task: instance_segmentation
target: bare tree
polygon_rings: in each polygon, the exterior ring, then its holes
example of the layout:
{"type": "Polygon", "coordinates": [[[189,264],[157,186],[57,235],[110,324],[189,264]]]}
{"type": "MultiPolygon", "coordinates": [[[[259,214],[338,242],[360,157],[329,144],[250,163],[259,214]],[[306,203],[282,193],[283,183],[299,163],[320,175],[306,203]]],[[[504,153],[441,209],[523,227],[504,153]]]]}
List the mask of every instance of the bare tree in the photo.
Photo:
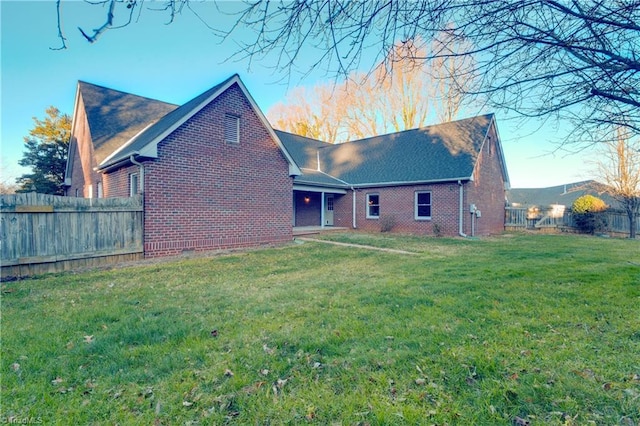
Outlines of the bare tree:
{"type": "Polygon", "coordinates": [[[347,93],[343,91],[343,86],[338,87],[328,83],[322,83],[310,88],[300,87],[293,89],[285,100],[277,104],[269,110],[267,114],[272,125],[276,128],[303,136],[324,141],[334,143],[348,139],[348,135],[345,132],[345,122],[347,105],[346,100],[347,93]]]}
{"type": "Polygon", "coordinates": [[[413,40],[396,44],[384,60],[370,74],[351,72],[343,82],[337,82],[332,85],[323,83],[310,88],[300,88],[293,90],[284,102],[276,105],[267,114],[275,127],[302,135],[334,143],[424,126],[434,114],[439,118],[446,117],[449,121],[456,118],[464,97],[453,89],[454,84],[445,72],[433,71],[432,67],[450,66],[448,62],[429,63],[415,60],[418,51],[422,48],[413,40]],[[438,75],[438,82],[434,81],[434,74],[438,75]]]}
{"type": "Polygon", "coordinates": [[[640,213],[640,143],[631,141],[624,130],[618,128],[618,139],[604,144],[596,162],[599,175],[605,185],[603,190],[619,202],[628,216],[630,228],[629,238],[636,238],[637,217],[640,213]]]}
{"type": "MultiPolygon", "coordinates": [[[[414,58],[422,60],[475,57],[468,74],[479,77],[479,85],[462,89],[466,95],[486,96],[494,107],[514,111],[526,117],[563,118],[573,125],[567,142],[593,142],[592,134],[606,135],[609,140],[615,139],[614,129],[621,126],[636,134],[640,134],[640,50],[638,39],[640,29],[640,0],[460,0],[368,1],[348,2],[317,0],[278,3],[247,0],[240,5],[236,2],[220,3],[217,11],[234,15],[228,28],[215,28],[222,37],[230,37],[242,45],[235,56],[252,60],[275,56],[280,69],[293,71],[302,56],[315,55],[309,69],[321,65],[343,77],[367,64],[373,69],[399,40],[436,40],[427,55],[414,58]],[[246,37],[247,29],[253,30],[253,37],[246,37]]],[[[100,27],[88,38],[91,42],[113,26],[114,16],[123,15],[122,22],[145,3],[131,0],[92,0],[99,6],[109,5],[106,26],[100,27]]],[[[172,0],[161,3],[170,20],[183,9],[192,11],[212,28],[213,16],[201,16],[195,9],[196,2],[172,0]]]]}
{"type": "Polygon", "coordinates": [[[0,180],[0,195],[14,194],[19,188],[17,184],[9,179],[6,178],[7,173],[7,169],[4,165],[0,167],[0,176],[3,176],[0,180]]]}

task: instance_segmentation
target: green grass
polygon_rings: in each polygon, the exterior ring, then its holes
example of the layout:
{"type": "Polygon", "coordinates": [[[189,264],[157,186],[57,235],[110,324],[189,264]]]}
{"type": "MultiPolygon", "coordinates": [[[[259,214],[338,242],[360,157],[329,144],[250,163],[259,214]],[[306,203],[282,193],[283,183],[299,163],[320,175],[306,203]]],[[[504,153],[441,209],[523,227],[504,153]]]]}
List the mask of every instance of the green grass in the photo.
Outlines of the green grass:
{"type": "Polygon", "coordinates": [[[640,245],[637,241],[571,236],[539,236],[511,235],[475,240],[360,234],[326,234],[321,238],[418,252],[411,256],[309,242],[219,256],[177,260],[115,269],[44,276],[2,285],[2,396],[0,418],[4,421],[30,418],[48,424],[371,424],[511,424],[517,416],[535,425],[636,424],[640,421],[640,245]]]}

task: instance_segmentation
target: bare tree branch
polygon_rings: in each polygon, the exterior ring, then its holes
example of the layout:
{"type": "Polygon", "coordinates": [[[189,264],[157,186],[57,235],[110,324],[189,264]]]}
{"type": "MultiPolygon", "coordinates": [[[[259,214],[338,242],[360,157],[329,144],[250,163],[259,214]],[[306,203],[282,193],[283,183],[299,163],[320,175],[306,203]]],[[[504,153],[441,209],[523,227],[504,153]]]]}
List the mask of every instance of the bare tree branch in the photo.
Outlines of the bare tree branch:
{"type": "Polygon", "coordinates": [[[52,50],[63,50],[67,48],[66,41],[62,27],[61,12],[61,0],[56,0],[57,27],[58,31],[58,38],[59,38],[61,42],[61,46],[57,48],[49,48],[52,50]]]}

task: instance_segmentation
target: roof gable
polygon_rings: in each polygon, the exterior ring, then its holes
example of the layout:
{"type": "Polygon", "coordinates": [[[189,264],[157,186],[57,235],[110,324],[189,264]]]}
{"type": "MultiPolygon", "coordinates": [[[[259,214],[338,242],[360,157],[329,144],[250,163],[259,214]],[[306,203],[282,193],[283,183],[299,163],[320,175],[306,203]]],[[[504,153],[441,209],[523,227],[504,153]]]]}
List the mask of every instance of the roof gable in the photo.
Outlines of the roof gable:
{"type": "Polygon", "coordinates": [[[100,164],[106,158],[121,147],[151,124],[159,120],[168,113],[176,109],[176,105],[111,89],[81,81],[78,84],[78,95],[82,100],[91,134],[96,162],[100,164]]]}
{"type": "Polygon", "coordinates": [[[151,158],[157,158],[157,144],[232,86],[237,84],[249,102],[252,108],[285,156],[289,164],[289,175],[298,175],[302,173],[275,133],[266,118],[253,99],[237,74],[235,74],[221,83],[211,88],[170,112],[142,132],[131,139],[119,149],[99,163],[98,169],[106,169],[128,159],[133,155],[138,155],[151,158]]]}
{"type": "Polygon", "coordinates": [[[493,124],[493,114],[489,114],[462,120],[363,139],[334,145],[278,131],[279,135],[298,163],[323,172],[333,177],[355,186],[361,186],[460,180],[471,180],[479,154],[493,124]]]}

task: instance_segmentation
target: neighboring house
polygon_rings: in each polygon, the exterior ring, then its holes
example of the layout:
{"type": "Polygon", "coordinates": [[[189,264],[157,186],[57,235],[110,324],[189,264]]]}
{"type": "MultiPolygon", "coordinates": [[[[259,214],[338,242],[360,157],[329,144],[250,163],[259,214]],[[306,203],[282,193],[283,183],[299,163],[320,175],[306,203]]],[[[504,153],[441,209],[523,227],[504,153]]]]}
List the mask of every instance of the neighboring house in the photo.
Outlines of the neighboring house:
{"type": "Polygon", "coordinates": [[[600,198],[609,205],[615,206],[619,203],[612,198],[604,193],[606,190],[606,186],[594,180],[588,180],[543,188],[512,188],[507,193],[507,197],[508,205],[512,207],[523,207],[535,209],[545,209],[551,206],[560,206],[566,209],[570,209],[576,199],[585,195],[592,195],[600,198]]]}
{"type": "Polygon", "coordinates": [[[433,235],[482,235],[501,232],[504,228],[505,191],[510,184],[493,114],[335,145],[273,130],[238,76],[234,75],[181,106],[177,106],[83,82],[78,84],[66,174],[67,195],[87,197],[124,197],[142,194],[144,201],[144,250],[147,257],[177,254],[185,251],[240,247],[292,240],[294,227],[330,226],[375,230],[390,228],[394,231],[433,235]]]}

